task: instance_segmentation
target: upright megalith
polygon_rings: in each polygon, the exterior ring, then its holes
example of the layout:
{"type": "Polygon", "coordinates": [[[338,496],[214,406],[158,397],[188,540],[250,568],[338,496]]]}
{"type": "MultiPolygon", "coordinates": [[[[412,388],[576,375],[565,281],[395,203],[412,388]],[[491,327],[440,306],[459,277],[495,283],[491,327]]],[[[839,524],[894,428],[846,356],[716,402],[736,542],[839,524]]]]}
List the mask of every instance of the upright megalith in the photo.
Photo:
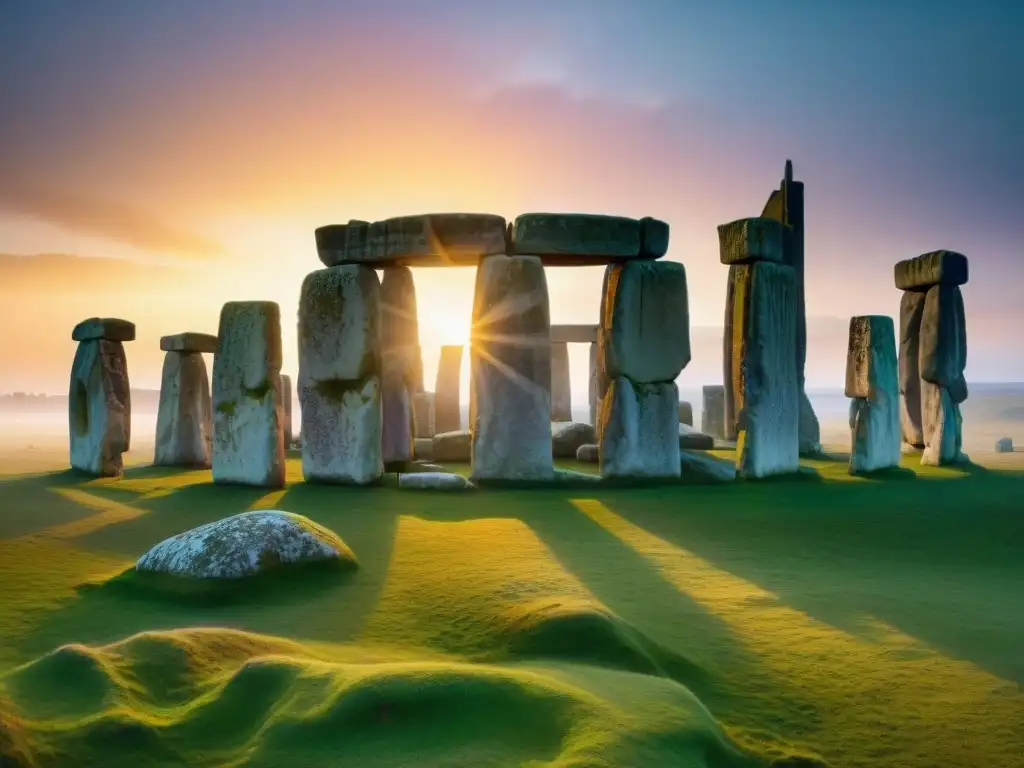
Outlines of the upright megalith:
{"type": "Polygon", "coordinates": [[[415,438],[433,438],[435,430],[434,392],[417,392],[413,398],[413,407],[415,423],[415,438]]]}
{"type": "Polygon", "coordinates": [[[797,471],[799,467],[799,394],[796,345],[796,276],[792,267],[775,259],[765,261],[766,255],[782,253],[784,225],[775,219],[738,220],[718,227],[723,263],[730,264],[724,339],[725,421],[726,438],[736,440],[737,470],[742,477],[755,478],[797,471]]]}
{"type": "Polygon", "coordinates": [[[78,343],[70,374],[69,409],[70,463],[73,469],[97,476],[118,476],[123,470],[122,454],[130,448],[131,416],[130,388],[123,342],[135,340],[135,325],[129,321],[113,318],[89,318],[73,328],[72,339],[78,343]]]}
{"type": "Polygon", "coordinates": [[[216,354],[218,337],[207,334],[187,332],[161,338],[160,347],[165,353],[162,372],[156,431],[154,465],[206,468],[211,466],[213,427],[209,377],[203,354],[216,354]]]}
{"type": "Polygon", "coordinates": [[[901,444],[898,370],[894,323],[889,316],[859,316],[850,319],[845,395],[851,399],[850,410],[851,444],[849,474],[856,474],[900,466],[901,444]]]}
{"type": "Polygon", "coordinates": [[[471,431],[472,435],[472,477],[476,480],[538,480],[554,478],[551,424],[551,356],[549,298],[544,268],[540,259],[532,256],[499,256],[484,258],[477,270],[472,323],[470,360],[472,383],[471,431]]]}
{"type": "Polygon", "coordinates": [[[720,385],[705,385],[702,389],[702,400],[701,431],[718,439],[725,439],[724,419],[725,407],[725,387],[720,385]]]}
{"type": "Polygon", "coordinates": [[[214,482],[273,487],[283,487],[285,480],[285,466],[282,395],[280,370],[282,365],[280,310],[276,303],[263,301],[227,302],[221,311],[212,380],[213,420],[212,473],[214,482]]]}
{"type": "Polygon", "coordinates": [[[437,372],[434,397],[434,430],[437,434],[461,430],[461,404],[460,400],[461,370],[463,349],[462,345],[445,345],[440,348],[440,357],[437,372]]]}
{"type": "Polygon", "coordinates": [[[292,445],[294,441],[293,428],[293,384],[290,376],[282,374],[281,378],[282,382],[282,399],[283,421],[284,441],[285,449],[288,450],[292,445]]]}
{"type": "Polygon", "coordinates": [[[968,260],[961,254],[943,249],[897,263],[894,270],[895,285],[905,292],[901,301],[901,336],[899,368],[903,441],[910,445],[923,448],[921,462],[928,465],[941,465],[966,460],[962,450],[962,419],[959,406],[969,395],[964,375],[967,357],[966,319],[960,286],[968,281],[968,260]]]}
{"type": "Polygon", "coordinates": [[[599,348],[596,341],[589,344],[588,367],[588,402],[590,422],[596,429],[598,424],[598,410],[600,397],[599,392],[599,348]]]}
{"type": "Polygon", "coordinates": [[[411,461],[414,454],[415,410],[414,397],[422,388],[422,358],[419,343],[416,296],[412,272],[408,267],[385,267],[383,271],[380,293],[382,377],[382,458],[385,466],[398,465],[411,461]]]}
{"type": "Polygon", "coordinates": [[[571,391],[568,346],[566,342],[551,342],[551,422],[563,422],[572,421],[571,402],[571,391]]]}
{"type": "Polygon", "coordinates": [[[299,358],[298,395],[302,416],[302,468],[305,481],[347,484],[371,484],[383,475],[381,380],[382,373],[380,283],[374,269],[360,265],[342,265],[312,272],[303,281],[300,295],[298,319],[298,348],[299,358]]]}
{"type": "Polygon", "coordinates": [[[686,270],[681,263],[636,260],[607,266],[605,274],[600,314],[597,387],[600,400],[597,429],[601,475],[607,477],[678,477],[680,473],[679,450],[679,398],[675,380],[691,359],[686,270]]]}

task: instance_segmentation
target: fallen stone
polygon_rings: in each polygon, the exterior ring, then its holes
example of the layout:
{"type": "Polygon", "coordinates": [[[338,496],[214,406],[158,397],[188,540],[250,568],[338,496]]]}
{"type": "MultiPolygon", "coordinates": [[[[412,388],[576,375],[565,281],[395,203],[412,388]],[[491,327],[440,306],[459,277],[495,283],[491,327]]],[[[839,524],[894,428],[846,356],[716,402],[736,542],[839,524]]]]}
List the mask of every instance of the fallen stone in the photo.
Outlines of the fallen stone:
{"type": "Polygon", "coordinates": [[[680,423],[679,428],[679,442],[678,446],[680,449],[703,450],[710,450],[714,448],[715,441],[713,436],[705,434],[696,430],[688,425],[680,423]]]}
{"type": "Polygon", "coordinates": [[[795,361],[796,323],[795,274],[791,267],[771,262],[758,261],[748,265],[733,265],[730,271],[733,324],[726,393],[726,416],[734,414],[737,437],[737,470],[743,478],[758,478],[797,471],[799,464],[799,392],[795,361]]]}
{"type": "Polygon", "coordinates": [[[511,254],[540,256],[545,266],[603,264],[615,260],[637,258],[641,252],[641,223],[637,220],[623,217],[585,214],[527,213],[517,217],[511,229],[511,254]]]}
{"type": "Polygon", "coordinates": [[[534,256],[492,256],[483,260],[478,268],[473,309],[471,356],[472,397],[471,402],[473,480],[548,480],[553,474],[551,420],[551,357],[548,289],[543,264],[534,256]]]}
{"type": "Polygon", "coordinates": [[[123,468],[122,454],[130,448],[131,409],[130,390],[124,347],[120,341],[92,337],[79,343],[71,369],[69,395],[70,463],[73,469],[96,476],[119,476],[123,468]]]}
{"type": "Polygon", "coordinates": [[[218,335],[218,348],[214,358],[212,382],[213,420],[212,473],[214,482],[234,483],[281,488],[285,481],[283,410],[280,369],[282,357],[281,350],[280,310],[276,302],[228,302],[222,307],[218,335]]]}
{"type": "Polygon", "coordinates": [[[965,255],[947,250],[940,250],[896,263],[894,270],[896,288],[903,290],[926,290],[933,286],[941,284],[952,286],[958,286],[968,283],[968,261],[965,255]]]}
{"type": "Polygon", "coordinates": [[[601,404],[600,417],[602,422],[599,432],[601,477],[668,478],[680,477],[679,447],[678,390],[674,382],[651,384],[636,383],[625,377],[613,379],[601,404]]]}
{"type": "Polygon", "coordinates": [[[435,385],[434,412],[435,432],[441,433],[461,430],[461,405],[460,400],[461,378],[461,369],[463,349],[462,345],[443,345],[440,350],[440,357],[435,385]]]}
{"type": "Polygon", "coordinates": [[[1010,453],[1014,452],[1014,447],[1012,439],[1007,436],[996,441],[995,447],[995,451],[999,453],[1010,453]]]}
{"type": "Polygon", "coordinates": [[[599,330],[599,344],[603,357],[602,365],[609,379],[626,377],[637,383],[655,383],[673,381],[691,360],[687,285],[685,268],[678,262],[633,261],[609,266],[606,270],[601,302],[601,326],[599,330]]]}
{"type": "Polygon", "coordinates": [[[759,217],[742,219],[718,226],[718,230],[721,262],[726,265],[747,264],[756,261],[763,261],[785,263],[784,236],[785,225],[776,219],[759,217]]]}
{"type": "Polygon", "coordinates": [[[554,471],[554,482],[559,483],[576,484],[583,483],[587,484],[591,483],[600,482],[602,479],[600,475],[566,468],[556,467],[554,471]]]}
{"type": "Polygon", "coordinates": [[[693,409],[691,403],[684,401],[680,401],[679,406],[679,417],[680,423],[689,426],[693,427],[693,409]]]}
{"type": "Polygon", "coordinates": [[[686,481],[697,483],[717,483],[734,481],[738,475],[734,462],[694,450],[680,450],[681,478],[686,481]]]}
{"type": "Polygon", "coordinates": [[[944,387],[922,379],[922,415],[925,444],[921,458],[921,465],[938,466],[963,463],[967,460],[962,453],[962,420],[959,407],[953,402],[948,390],[944,387]]]}
{"type": "Polygon", "coordinates": [[[215,335],[193,332],[187,332],[179,334],[164,336],[160,340],[160,350],[167,352],[198,353],[209,354],[214,354],[217,349],[218,339],[215,335]]]}
{"type": "Polygon", "coordinates": [[[157,420],[154,464],[160,466],[176,466],[198,468],[210,468],[211,462],[213,431],[211,396],[207,369],[201,353],[169,351],[165,355],[162,371],[157,420]]]}
{"type": "Polygon", "coordinates": [[[898,359],[899,377],[901,430],[903,442],[919,449],[924,446],[924,440],[922,420],[921,381],[919,364],[920,330],[926,294],[906,291],[902,295],[900,309],[900,342],[898,359]]]}
{"type": "Polygon", "coordinates": [[[415,438],[432,438],[435,432],[434,403],[434,392],[419,392],[413,395],[413,406],[415,422],[415,438]]]}
{"type": "Polygon", "coordinates": [[[467,463],[471,461],[472,455],[472,436],[468,430],[458,430],[437,434],[433,437],[432,444],[433,448],[432,455],[433,461],[441,463],[467,463]]]}
{"type": "Polygon", "coordinates": [[[286,451],[293,445],[293,389],[291,377],[287,375],[282,374],[281,378],[282,386],[282,400],[284,443],[286,451]]]}
{"type": "Polygon", "coordinates": [[[657,259],[662,257],[667,253],[670,239],[670,227],[668,223],[652,217],[645,217],[640,220],[640,257],[647,259],[657,259]]]}
{"type": "Polygon", "coordinates": [[[571,459],[577,457],[578,450],[582,445],[594,443],[596,437],[593,425],[566,421],[562,422],[555,422],[551,424],[552,436],[552,453],[554,458],[571,459]]]}
{"type": "Polygon", "coordinates": [[[433,437],[428,438],[414,438],[414,454],[416,459],[429,460],[433,460],[434,456],[433,443],[433,437]]]}
{"type": "Polygon", "coordinates": [[[964,370],[959,361],[961,345],[958,335],[960,325],[957,315],[959,287],[952,285],[935,285],[926,292],[919,333],[919,369],[921,378],[927,381],[948,386],[957,380],[964,370]]]}
{"type": "Polygon", "coordinates": [[[398,484],[400,489],[409,490],[429,490],[452,491],[473,489],[473,484],[463,476],[454,473],[432,472],[425,472],[404,473],[400,475],[398,484]]]}
{"type": "Polygon", "coordinates": [[[851,446],[848,472],[853,475],[899,466],[901,455],[900,405],[897,356],[894,323],[889,316],[853,316],[850,324],[846,379],[846,395],[852,398],[850,408],[851,446]]]}
{"type": "Polygon", "coordinates": [[[102,318],[94,317],[82,321],[75,326],[72,332],[72,340],[78,342],[96,340],[103,340],[119,342],[135,341],[135,324],[129,321],[116,318],[102,318]]]}
{"type": "Polygon", "coordinates": [[[552,344],[559,343],[596,343],[597,339],[598,326],[581,324],[571,325],[551,325],[551,340],[552,344]]]}
{"type": "Polygon", "coordinates": [[[724,439],[724,413],[725,387],[720,385],[705,385],[702,390],[702,398],[701,431],[718,439],[724,439]]]}
{"type": "Polygon", "coordinates": [[[380,286],[374,269],[359,265],[344,265],[310,273],[302,284],[298,312],[299,382],[298,391],[303,423],[302,465],[305,481],[347,484],[369,484],[378,481],[383,473],[380,319],[380,286]]]}
{"type": "Polygon", "coordinates": [[[242,513],[194,528],[164,540],[145,553],[135,564],[138,571],[162,573],[204,579],[235,579],[253,576],[281,566],[328,561],[334,561],[352,568],[357,566],[355,555],[336,534],[303,516],[278,510],[256,510],[242,513]]]}
{"type": "Polygon", "coordinates": [[[551,342],[551,413],[550,417],[552,422],[567,422],[572,420],[570,377],[568,347],[566,343],[551,342]]]}
{"type": "Polygon", "coordinates": [[[586,444],[578,447],[576,455],[576,460],[582,463],[599,463],[599,446],[596,444],[586,444]]]}

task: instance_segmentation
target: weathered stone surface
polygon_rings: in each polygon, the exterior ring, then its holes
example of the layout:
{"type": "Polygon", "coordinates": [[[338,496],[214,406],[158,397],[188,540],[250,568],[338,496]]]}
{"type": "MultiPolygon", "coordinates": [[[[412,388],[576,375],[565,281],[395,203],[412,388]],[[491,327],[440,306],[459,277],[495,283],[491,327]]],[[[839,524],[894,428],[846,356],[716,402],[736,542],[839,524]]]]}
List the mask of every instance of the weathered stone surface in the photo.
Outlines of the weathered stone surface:
{"type": "Polygon", "coordinates": [[[462,463],[471,461],[472,453],[472,436],[468,430],[458,430],[436,434],[433,438],[433,451],[432,460],[441,463],[449,462],[462,463]]]}
{"type": "Polygon", "coordinates": [[[957,286],[968,283],[968,259],[962,254],[946,250],[940,250],[896,263],[894,273],[896,287],[901,290],[926,290],[933,286],[941,284],[957,286]]]}
{"type": "Polygon", "coordinates": [[[939,466],[966,462],[966,457],[962,452],[962,421],[959,406],[955,404],[946,388],[923,379],[921,386],[922,398],[922,416],[925,445],[921,457],[921,465],[939,466]]]}
{"type": "Polygon", "coordinates": [[[306,481],[348,484],[368,484],[377,481],[383,473],[382,440],[383,423],[381,397],[382,358],[380,346],[380,286],[374,269],[359,265],[345,265],[310,273],[304,280],[300,296],[298,329],[299,373],[298,392],[303,422],[302,467],[306,481]]]}
{"type": "Polygon", "coordinates": [[[551,397],[551,422],[568,422],[572,420],[570,377],[568,347],[566,343],[551,342],[551,381],[550,385],[551,397]]]}
{"type": "Polygon", "coordinates": [[[679,406],[679,417],[680,423],[692,427],[693,425],[693,409],[691,403],[684,401],[680,401],[679,406]]]}
{"type": "Polygon", "coordinates": [[[136,564],[137,571],[157,572],[203,579],[234,579],[252,576],[281,566],[332,560],[353,568],[357,566],[355,555],[336,534],[303,516],[276,510],[260,510],[242,513],[194,528],[160,542],[141,557],[136,564]]]}
{"type": "Polygon", "coordinates": [[[78,342],[94,340],[104,340],[118,342],[134,341],[136,332],[134,323],[126,320],[115,318],[102,318],[94,317],[82,321],[75,326],[72,332],[72,340],[78,342]]]}
{"type": "Polygon", "coordinates": [[[381,345],[385,368],[398,374],[405,380],[410,391],[414,393],[423,391],[422,357],[419,342],[416,294],[412,271],[406,267],[387,267],[383,271],[380,287],[381,345]]]}
{"type": "Polygon", "coordinates": [[[414,438],[432,438],[435,432],[434,392],[420,392],[413,395],[413,404],[415,423],[414,438]]]}
{"type": "Polygon", "coordinates": [[[798,395],[798,442],[799,454],[803,456],[814,456],[822,453],[822,447],[820,441],[820,426],[812,405],[805,391],[801,389],[798,395]]]}
{"type": "Polygon", "coordinates": [[[382,460],[386,466],[411,462],[414,457],[414,425],[413,397],[409,387],[398,375],[389,375],[385,372],[382,389],[382,460]]]}
{"type": "Polygon", "coordinates": [[[958,338],[961,324],[957,316],[958,308],[962,308],[962,300],[957,302],[958,286],[942,284],[934,286],[927,291],[921,318],[919,334],[919,368],[921,379],[948,386],[957,380],[965,369],[960,360],[961,342],[958,338]]]}
{"type": "Polygon", "coordinates": [[[526,213],[517,217],[512,227],[511,254],[540,256],[545,266],[602,264],[617,260],[637,258],[641,252],[641,225],[638,220],[624,217],[586,214],[552,213],[526,213]]]}
{"type": "MultiPolygon", "coordinates": [[[[851,400],[850,407],[851,446],[848,472],[853,475],[899,466],[902,452],[898,400],[894,387],[892,393],[876,392],[876,400],[857,398],[851,400]]],[[[896,384],[895,360],[893,360],[891,383],[896,384]]]]}
{"type": "Polygon", "coordinates": [[[414,438],[414,453],[417,460],[434,460],[433,441],[433,437],[428,438],[414,438]]]}
{"type": "Polygon", "coordinates": [[[720,385],[705,385],[702,389],[702,400],[701,431],[718,439],[724,439],[724,433],[725,387],[720,385]]]}
{"type": "Polygon", "coordinates": [[[208,372],[201,353],[169,351],[165,355],[162,371],[156,433],[154,465],[210,468],[213,435],[212,410],[208,372]]]}
{"type": "Polygon", "coordinates": [[[735,481],[737,474],[736,466],[733,462],[695,450],[680,450],[679,455],[681,470],[681,478],[689,482],[698,483],[718,483],[735,481]]]}
{"type": "Polygon", "coordinates": [[[461,405],[460,400],[462,355],[464,348],[460,345],[443,345],[440,350],[440,355],[435,386],[434,409],[435,432],[441,433],[461,430],[461,405]]]}
{"type": "Polygon", "coordinates": [[[576,455],[577,461],[584,463],[599,463],[599,458],[600,450],[598,444],[586,444],[578,447],[576,455]]]}
{"type": "Polygon", "coordinates": [[[718,226],[721,262],[726,265],[741,264],[748,264],[755,261],[764,261],[785,263],[784,236],[785,225],[775,219],[758,217],[742,219],[718,226]]]}
{"type": "MultiPolygon", "coordinates": [[[[880,387],[888,387],[890,374],[898,381],[894,324],[891,317],[876,315],[852,317],[850,322],[846,374],[845,395],[850,398],[859,398],[875,401],[880,387]]],[[[887,389],[883,394],[889,395],[887,389]]]]}
{"type": "Polygon", "coordinates": [[[1010,453],[1014,452],[1014,447],[1012,439],[1007,436],[996,441],[995,447],[995,451],[1001,453],[1010,453]]]}
{"type": "Polygon", "coordinates": [[[715,442],[713,437],[698,431],[686,424],[680,423],[679,428],[679,440],[678,445],[679,449],[709,450],[713,449],[715,442]]]}
{"type": "Polygon", "coordinates": [[[667,253],[670,239],[670,227],[668,223],[652,217],[645,217],[640,220],[640,257],[655,259],[663,257],[667,253]]]}
{"type": "Polygon", "coordinates": [[[218,335],[218,348],[214,357],[212,390],[214,436],[212,450],[212,473],[214,482],[236,483],[270,487],[282,487],[285,480],[283,413],[280,370],[282,361],[281,344],[280,310],[275,302],[226,302],[221,311],[218,335]]]}
{"type": "Polygon", "coordinates": [[[473,462],[472,479],[501,480],[533,480],[550,478],[553,473],[551,431],[551,357],[549,301],[545,271],[539,259],[532,256],[493,256],[483,260],[478,269],[474,300],[471,349],[473,462]]]}
{"type": "Polygon", "coordinates": [[[193,332],[186,332],[178,334],[165,336],[160,338],[160,350],[167,352],[198,353],[212,354],[216,352],[218,341],[216,336],[209,334],[193,332]]]}
{"type": "Polygon", "coordinates": [[[281,378],[282,384],[282,408],[284,440],[285,449],[288,450],[293,443],[293,384],[290,376],[282,374],[281,378]]]}
{"type": "Polygon", "coordinates": [[[764,261],[730,267],[731,338],[727,339],[726,376],[726,421],[727,439],[730,426],[737,436],[737,470],[742,477],[752,478],[797,471],[799,464],[799,411],[800,401],[795,362],[796,322],[795,273],[789,266],[764,261]]]}
{"type": "Polygon", "coordinates": [[[340,224],[320,226],[314,230],[314,235],[319,259],[328,268],[344,263],[346,243],[347,226],[340,224]]]}
{"type": "Polygon", "coordinates": [[[454,473],[442,472],[416,472],[401,474],[399,478],[399,488],[405,490],[428,490],[451,491],[468,490],[474,487],[465,477],[454,473]]]}
{"type": "Polygon", "coordinates": [[[601,403],[599,436],[600,454],[600,472],[602,477],[670,478],[680,476],[679,448],[678,389],[674,382],[651,384],[636,383],[625,377],[613,379],[601,403]]]}
{"type": "Polygon", "coordinates": [[[593,444],[596,438],[596,433],[593,425],[566,421],[552,423],[551,427],[552,433],[552,452],[554,458],[563,458],[567,459],[576,458],[579,446],[586,444],[593,444]]]}
{"type": "Polygon", "coordinates": [[[588,369],[588,400],[590,423],[596,427],[598,423],[598,406],[600,398],[598,393],[599,387],[598,381],[599,379],[599,348],[597,342],[590,344],[589,350],[588,369]]]}
{"type": "Polygon", "coordinates": [[[69,407],[70,462],[71,468],[97,476],[118,476],[123,469],[122,454],[130,448],[131,411],[130,390],[125,352],[121,342],[100,338],[91,338],[78,344],[70,375],[69,407]]]}
{"type": "Polygon", "coordinates": [[[924,439],[922,421],[921,382],[919,363],[920,337],[920,330],[926,294],[906,291],[902,295],[900,309],[900,343],[898,356],[901,424],[902,438],[907,445],[919,448],[924,446],[924,439]]]}
{"type": "Polygon", "coordinates": [[[673,262],[636,261],[612,265],[606,269],[601,302],[601,322],[599,332],[599,343],[603,357],[602,365],[609,379],[626,377],[637,383],[655,383],[673,381],[691,360],[687,285],[685,269],[681,263],[673,262]]]}
{"type": "Polygon", "coordinates": [[[596,343],[598,330],[598,326],[589,324],[560,324],[562,325],[551,325],[551,343],[596,343]]]}

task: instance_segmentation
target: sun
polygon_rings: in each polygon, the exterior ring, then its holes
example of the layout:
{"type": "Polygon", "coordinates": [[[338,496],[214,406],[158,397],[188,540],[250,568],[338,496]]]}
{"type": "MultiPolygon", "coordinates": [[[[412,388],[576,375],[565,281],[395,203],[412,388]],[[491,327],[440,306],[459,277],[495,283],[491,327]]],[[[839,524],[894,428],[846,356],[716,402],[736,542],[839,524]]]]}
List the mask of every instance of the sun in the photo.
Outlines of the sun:
{"type": "Polygon", "coordinates": [[[440,345],[468,345],[470,338],[470,319],[468,315],[464,317],[459,313],[440,309],[433,311],[425,311],[421,308],[419,321],[421,340],[428,340],[440,345]]]}

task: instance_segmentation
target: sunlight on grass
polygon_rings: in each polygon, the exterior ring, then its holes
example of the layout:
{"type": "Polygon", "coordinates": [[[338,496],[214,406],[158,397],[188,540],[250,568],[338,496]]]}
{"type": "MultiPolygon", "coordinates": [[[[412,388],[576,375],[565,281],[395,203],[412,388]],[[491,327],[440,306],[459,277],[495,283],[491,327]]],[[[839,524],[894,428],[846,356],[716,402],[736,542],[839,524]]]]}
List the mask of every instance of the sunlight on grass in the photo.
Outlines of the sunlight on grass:
{"type": "Polygon", "coordinates": [[[1024,698],[1016,685],[999,678],[970,663],[945,656],[925,644],[872,617],[865,618],[871,637],[856,637],[817,620],[780,602],[776,596],[629,522],[595,499],[576,499],[571,502],[588,517],[653,562],[664,579],[720,617],[781,683],[805,690],[819,703],[813,741],[822,752],[848,755],[850,765],[936,766],[941,765],[1011,765],[1024,751],[1024,698]]]}
{"type": "Polygon", "coordinates": [[[272,510],[280,508],[280,502],[287,492],[287,489],[281,489],[267,493],[255,501],[248,507],[247,511],[262,510],[272,510]]]}
{"type": "Polygon", "coordinates": [[[50,492],[55,493],[77,504],[96,511],[96,514],[71,522],[49,527],[34,535],[55,539],[65,539],[78,537],[101,529],[107,526],[131,520],[146,513],[145,510],[100,497],[75,488],[50,488],[50,492]]]}

